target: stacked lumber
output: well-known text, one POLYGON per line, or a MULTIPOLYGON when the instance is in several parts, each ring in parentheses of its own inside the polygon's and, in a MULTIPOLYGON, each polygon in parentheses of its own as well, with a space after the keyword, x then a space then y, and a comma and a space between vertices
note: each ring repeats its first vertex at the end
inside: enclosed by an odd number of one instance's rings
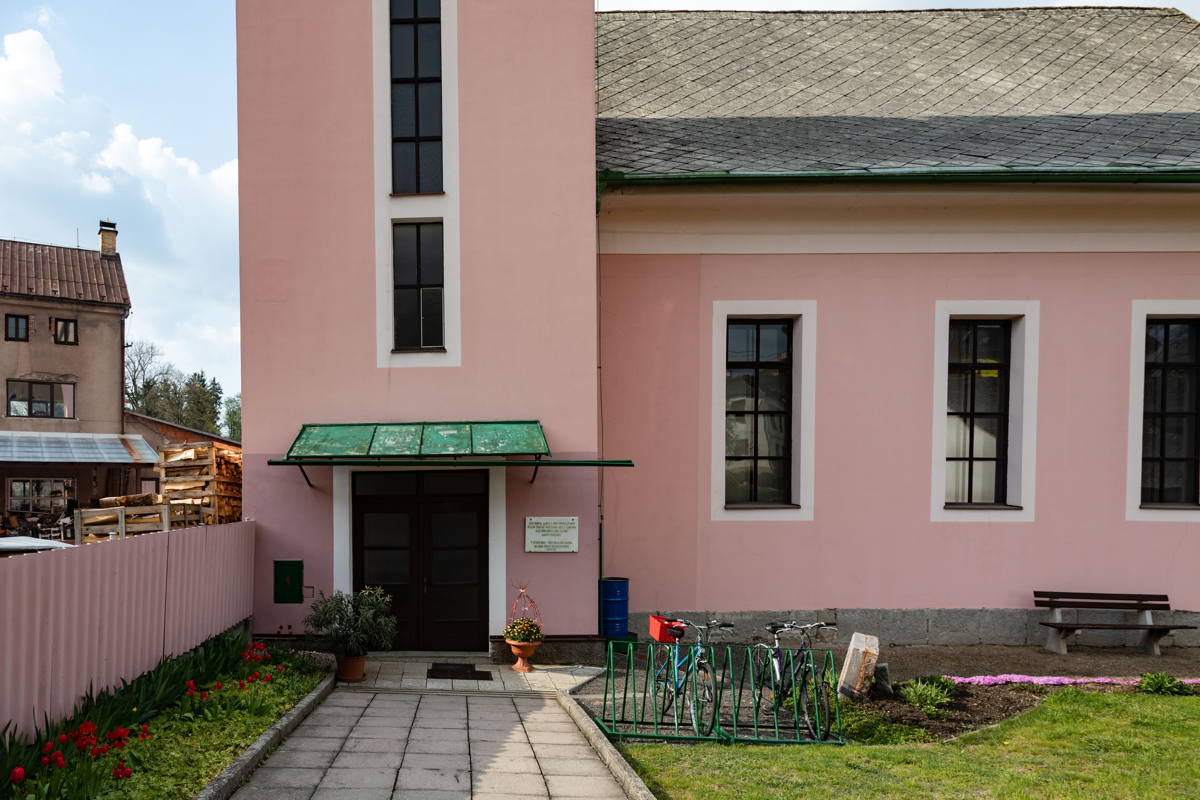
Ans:
POLYGON ((75 530, 77 543, 86 543, 107 540, 114 534, 119 538, 148 532, 165 531, 174 528, 197 524, 201 521, 199 512, 164 504, 133 506, 118 505, 94 509, 80 509, 75 512, 75 530))
POLYGON ((242 453, 237 449, 214 442, 193 443, 165 445, 160 451, 157 468, 163 502, 190 509, 199 514, 199 521, 209 525, 239 521, 242 517, 242 453))

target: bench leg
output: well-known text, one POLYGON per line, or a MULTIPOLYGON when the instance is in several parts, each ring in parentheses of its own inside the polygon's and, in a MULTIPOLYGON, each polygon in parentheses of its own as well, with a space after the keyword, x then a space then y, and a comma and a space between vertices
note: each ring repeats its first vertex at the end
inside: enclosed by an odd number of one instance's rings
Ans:
POLYGON ((1139 645, 1140 650, 1144 653, 1156 656, 1161 656, 1159 642, 1167 633, 1167 631, 1160 631, 1148 630, 1143 632, 1139 645))
POLYGON ((1070 629, 1064 629, 1048 628, 1048 633, 1046 645, 1046 649, 1051 652, 1056 654, 1065 655, 1068 653, 1066 639, 1075 631, 1070 629))

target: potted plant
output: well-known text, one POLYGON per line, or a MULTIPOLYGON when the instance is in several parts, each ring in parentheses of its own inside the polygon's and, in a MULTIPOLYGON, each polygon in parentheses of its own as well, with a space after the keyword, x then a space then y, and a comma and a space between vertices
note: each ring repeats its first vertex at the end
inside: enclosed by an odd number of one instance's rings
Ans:
POLYGON ((320 637, 324 648, 333 652, 337 659, 337 679, 347 682, 362 682, 365 678, 365 657, 369 650, 390 648, 395 637, 396 619, 392 613, 392 598, 379 587, 366 587, 352 595, 338 590, 328 597, 323 593, 312 603, 304 624, 310 634, 320 637))
POLYGON ((529 672, 533 669, 528 660, 533 654, 544 638, 542 627, 538 622, 527 617, 519 617, 510 621, 503 631, 504 638, 517 660, 512 669, 516 671, 529 672))

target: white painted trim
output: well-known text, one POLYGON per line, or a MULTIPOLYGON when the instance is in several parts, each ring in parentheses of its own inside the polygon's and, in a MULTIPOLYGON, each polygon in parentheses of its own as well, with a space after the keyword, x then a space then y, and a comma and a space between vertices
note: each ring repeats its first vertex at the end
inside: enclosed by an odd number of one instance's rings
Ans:
POLYGON ((931 522, 1031 522, 1035 520, 1037 398, 1038 388, 1040 302, 1035 300, 942 300, 935 303, 932 422, 931 522), (1007 477, 1008 502, 1022 509, 945 509, 947 383, 949 324, 952 317, 1012 319, 1008 469, 1007 477), (1011 398, 1020 398, 1020 402, 1014 403, 1011 398))
POLYGON ((457 0, 442 0, 443 177, 444 194, 391 197, 390 21, 388 0, 372 0, 373 18, 373 111, 375 218, 375 271, 377 368, 417 367, 456 367, 462 364, 459 113, 457 0), (393 353, 392 244, 391 224, 395 221, 428 221, 441 220, 444 226, 444 306, 445 352, 415 353, 393 353))
POLYGON ((1130 350, 1129 413, 1127 436, 1127 462, 1126 517, 1127 521, 1200 522, 1200 509, 1140 508, 1145 366, 1145 342, 1147 317, 1200 317, 1200 300, 1175 299, 1171 300, 1134 300, 1132 304, 1130 350))
POLYGON ((810 521, 814 519, 815 397, 817 305, 815 300, 743 300, 739 301, 714 301, 712 320, 711 484, 710 491, 711 519, 715 521, 810 521), (730 510, 725 508, 725 445, 726 325, 729 317, 796 317, 793 369, 793 432, 792 495, 800 507, 795 509, 744 509, 730 510))
POLYGON ((1196 227, 1197 195, 1194 185, 1127 184, 1116 189, 1045 184, 914 187, 896 184, 854 189, 835 185, 719 187, 713 185, 622 188, 604 193, 597 222, 600 254, 733 254, 1023 252, 1191 252, 1200 250, 1200 228, 1196 227))
MULTIPOLYGON (((506 623, 507 569, 507 544, 506 467, 489 467, 488 471, 489 491, 488 534, 488 619, 489 635, 500 635, 506 623)), ((351 472, 428 471, 436 469, 456 469, 452 467, 353 467, 333 466, 333 513, 332 518, 333 540, 333 577, 334 589, 349 592, 353 587, 352 564, 352 510, 351 472)))

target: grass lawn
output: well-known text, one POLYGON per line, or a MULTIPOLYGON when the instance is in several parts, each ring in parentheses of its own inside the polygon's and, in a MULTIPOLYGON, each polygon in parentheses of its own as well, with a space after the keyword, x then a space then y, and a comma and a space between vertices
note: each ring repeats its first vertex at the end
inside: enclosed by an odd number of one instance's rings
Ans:
POLYGON ((1065 689, 1051 693, 1038 708, 988 729, 969 734, 951 743, 880 746, 737 746, 622 743, 619 748, 659 798, 666 800, 791 798, 1075 798, 1200 798, 1200 760, 1196 754, 1200 735, 1200 697, 1167 697, 1126 692, 1104 693, 1065 689))

